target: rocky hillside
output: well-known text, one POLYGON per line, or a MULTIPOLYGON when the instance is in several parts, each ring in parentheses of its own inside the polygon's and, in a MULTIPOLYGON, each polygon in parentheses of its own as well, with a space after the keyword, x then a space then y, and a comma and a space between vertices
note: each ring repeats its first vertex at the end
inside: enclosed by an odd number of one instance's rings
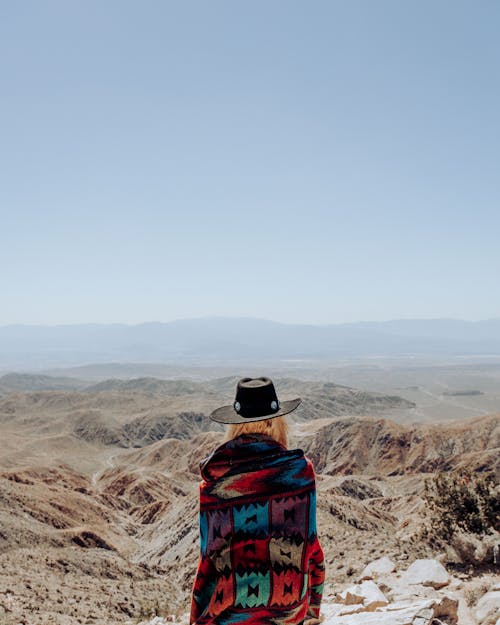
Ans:
POLYGON ((498 450, 500 446, 500 424, 497 414, 469 420, 465 422, 456 422, 443 425, 426 425, 404 426, 385 419, 361 418, 343 418, 331 421, 316 431, 314 437, 304 438, 299 442, 314 463, 318 472, 329 475, 349 474, 382 475, 396 475, 448 470, 464 465, 476 471, 493 470, 498 467, 498 450))
MULTIPOLYGON (((167 437, 188 438, 206 430, 221 431, 220 427, 207 418, 211 410, 225 403, 230 403, 236 382, 235 378, 225 378, 202 383, 179 380, 162 380, 154 378, 140 378, 128 380, 108 380, 76 390, 18 390, 30 384, 55 387, 67 382, 58 377, 51 383, 48 376, 16 376, 3 376, 4 389, 12 388, 0 401, 0 430, 6 433, 22 434, 25 440, 38 437, 40 433, 79 438, 89 443, 125 447, 139 447, 167 437)), ((390 413, 394 408, 411 407, 411 403, 399 397, 365 392, 348 387, 325 383, 306 383, 291 379, 277 380, 284 396, 302 396, 304 401, 293 417, 300 421, 341 415, 390 413)), ((0 463, 6 459, 0 456, 0 463)))
POLYGON ((11 393, 28 391, 43 390, 77 390, 86 386, 85 382, 79 380, 74 378, 59 376, 53 376, 38 374, 30 374, 11 373, 0 376, 0 397, 11 393))

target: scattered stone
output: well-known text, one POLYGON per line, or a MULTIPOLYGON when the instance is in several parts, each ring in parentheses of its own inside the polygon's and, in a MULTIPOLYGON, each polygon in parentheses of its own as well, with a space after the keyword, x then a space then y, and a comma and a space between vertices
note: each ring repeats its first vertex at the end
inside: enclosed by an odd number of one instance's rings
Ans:
MULTIPOLYGON (((322 625, 414 625, 416 617, 420 614, 422 614, 422 610, 430 609, 431 619, 433 601, 420 601, 410 605, 406 604, 397 606, 393 604, 391 610, 389 607, 376 609, 375 611, 358 613, 347 615, 338 615, 327 612, 327 605, 324 610, 325 616, 322 625)), ((427 618, 427 621, 417 621, 418 625, 431 625, 431 620, 427 618)))
MULTIPOLYGON (((376 583, 371 580, 366 580, 359 584, 352 585, 336 595, 335 603, 326 602, 322 605, 323 625, 457 625, 459 602, 455 596, 436 590, 432 585, 428 586, 418 583, 403 585, 393 572, 393 563, 387 559, 382 568, 388 571, 387 575, 393 588, 392 599, 397 599, 389 601, 376 583)), ((426 575, 421 578, 422 582, 436 581, 433 576, 426 575)), ((481 625, 494 625, 488 621, 481 625)), ((429 572, 427 565, 424 571, 429 572)))

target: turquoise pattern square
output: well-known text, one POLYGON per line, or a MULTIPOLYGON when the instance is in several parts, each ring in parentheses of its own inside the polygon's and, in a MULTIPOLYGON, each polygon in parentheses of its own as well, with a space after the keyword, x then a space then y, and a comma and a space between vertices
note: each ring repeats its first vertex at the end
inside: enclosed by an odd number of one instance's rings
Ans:
POLYGON ((256 536, 264 534, 268 536, 269 530, 269 522, 268 501, 264 504, 250 504, 234 508, 234 527, 235 531, 241 531, 250 533, 256 536))
POLYGON ((261 606, 267 605, 270 597, 270 572, 262 573, 255 571, 250 571, 241 575, 235 574, 236 582, 236 595, 235 606, 245 608, 261 606))

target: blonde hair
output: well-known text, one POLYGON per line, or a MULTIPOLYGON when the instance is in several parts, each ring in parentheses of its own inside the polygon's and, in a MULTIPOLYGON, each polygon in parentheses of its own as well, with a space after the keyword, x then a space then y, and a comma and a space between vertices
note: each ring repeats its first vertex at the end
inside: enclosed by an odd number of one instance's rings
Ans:
POLYGON ((232 424, 227 427, 225 440, 228 441, 243 434, 259 433, 268 435, 286 448, 288 445, 288 436, 289 426, 284 416, 246 423, 232 424))

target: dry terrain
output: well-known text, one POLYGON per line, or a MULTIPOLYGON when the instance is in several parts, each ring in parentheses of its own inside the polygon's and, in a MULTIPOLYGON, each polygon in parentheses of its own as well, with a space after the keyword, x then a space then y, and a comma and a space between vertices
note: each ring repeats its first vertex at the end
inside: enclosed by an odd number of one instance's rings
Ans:
MULTIPOLYGON (((0 623, 7 625, 98 623, 104 625, 138 622, 154 614, 183 614, 187 609, 198 549, 197 491, 199 462, 222 441, 223 432, 206 418, 211 409, 231 400, 236 378, 227 377, 209 381, 156 379, 151 377, 86 381, 75 377, 25 376, 13 373, 0 379, 0 623)), ((281 396, 301 395, 305 403, 294 415, 292 445, 302 447, 315 464, 318 476, 318 523, 327 563, 327 595, 356 576, 368 562, 386 554, 399 564, 435 554, 418 536, 425 514, 422 492, 425 476, 463 466, 478 472, 498 471, 500 440, 500 414, 495 413, 434 423, 410 421, 400 415, 420 409, 409 393, 363 391, 330 381, 300 381, 290 377, 276 380, 281 396)), ((447 396, 456 401, 465 397, 447 396)))

